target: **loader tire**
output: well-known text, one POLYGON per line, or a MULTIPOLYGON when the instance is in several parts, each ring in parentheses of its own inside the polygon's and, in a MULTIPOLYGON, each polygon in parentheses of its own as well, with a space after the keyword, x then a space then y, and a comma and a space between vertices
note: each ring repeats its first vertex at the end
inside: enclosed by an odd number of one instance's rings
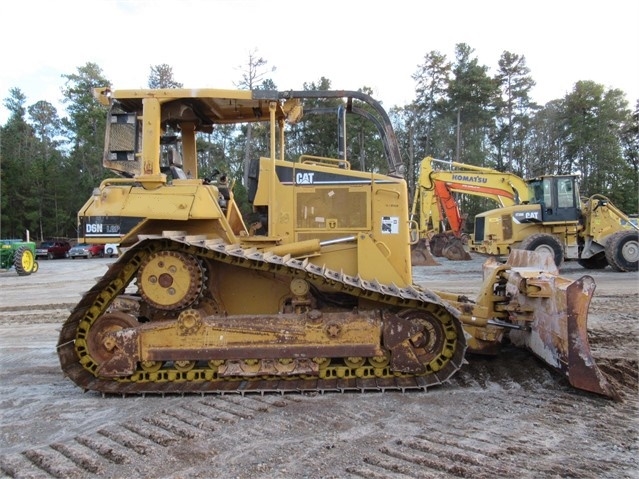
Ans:
POLYGON ((608 240, 605 249, 605 254, 607 261, 611 266, 613 270, 621 272, 629 272, 638 270, 639 258, 639 232, 635 231, 619 231, 611 236, 608 240))
POLYGON ((26 246, 22 246, 17 248, 14 255, 14 266, 18 275, 23 276, 29 275, 37 270, 36 262, 35 257, 32 251, 26 246))
POLYGON ((577 261, 579 265, 586 269, 594 270, 603 269, 608 266, 608 261, 606 258, 605 253, 602 252, 592 257, 588 258, 582 258, 577 261))
POLYGON ((537 234, 534 234, 523 240, 517 248, 530 251, 534 251, 539 253, 544 252, 551 254, 558 269, 564 261, 564 253, 562 245, 558 239, 553 235, 542 233, 537 234))

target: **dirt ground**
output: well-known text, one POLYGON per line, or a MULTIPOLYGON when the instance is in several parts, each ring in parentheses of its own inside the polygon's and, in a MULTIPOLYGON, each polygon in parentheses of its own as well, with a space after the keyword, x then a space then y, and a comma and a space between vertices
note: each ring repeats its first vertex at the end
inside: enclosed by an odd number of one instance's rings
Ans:
MULTIPOLYGON (((601 368, 610 374, 623 395, 620 403, 572 389, 563 378, 547 369, 525 351, 506 348, 498 358, 472 358, 447 384, 421 392, 355 393, 116 397, 85 393, 62 375, 55 349, 59 328, 74 305, 114 259, 40 261, 40 272, 21 278, 12 271, 0 273, 0 477, 31 478, 415 478, 639 478, 639 398, 637 387, 639 341, 639 274, 590 271, 598 286, 588 315, 591 350, 601 368)), ((438 259, 441 265, 414 268, 415 282, 429 288, 475 296, 481 282, 481 257, 457 262, 438 259)), ((567 264, 561 274, 576 279, 587 272, 575 264, 567 264)))

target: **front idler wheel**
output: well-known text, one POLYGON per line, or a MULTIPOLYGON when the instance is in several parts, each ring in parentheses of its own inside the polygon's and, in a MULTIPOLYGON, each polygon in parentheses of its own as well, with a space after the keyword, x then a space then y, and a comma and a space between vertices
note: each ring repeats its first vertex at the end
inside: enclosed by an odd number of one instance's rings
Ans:
POLYGON ((109 339, 109 334, 125 329, 137 327, 138 323, 134 317, 122 312, 113 312, 104 314, 100 317, 92 324, 87 337, 87 350, 92 359, 98 364, 102 364, 113 358, 117 351, 116 345, 109 339))
POLYGON ((437 382, 447 378, 460 367, 465 349, 465 342, 461 326, 447 310, 441 309, 434 312, 430 311, 409 309, 386 317, 383 330, 383 345, 390 353, 390 366, 392 371, 427 376, 436 373, 442 376, 437 382))
POLYGON ((437 317, 428 311, 414 310, 400 312, 399 316, 410 321, 413 325, 417 327, 418 332, 410 337, 410 342, 421 364, 427 365, 434 371, 440 369, 442 361, 446 360, 453 355, 446 349, 447 337, 445 327, 437 317))

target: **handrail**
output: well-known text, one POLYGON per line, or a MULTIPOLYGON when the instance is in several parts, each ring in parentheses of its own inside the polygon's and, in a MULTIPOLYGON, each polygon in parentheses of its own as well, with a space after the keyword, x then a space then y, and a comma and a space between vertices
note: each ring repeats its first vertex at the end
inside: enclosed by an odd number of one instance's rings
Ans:
POLYGON ((324 157, 303 154, 300 157, 300 163, 307 164, 318 164, 322 166, 326 166, 345 169, 351 170, 351 166, 350 162, 346 160, 324 157))

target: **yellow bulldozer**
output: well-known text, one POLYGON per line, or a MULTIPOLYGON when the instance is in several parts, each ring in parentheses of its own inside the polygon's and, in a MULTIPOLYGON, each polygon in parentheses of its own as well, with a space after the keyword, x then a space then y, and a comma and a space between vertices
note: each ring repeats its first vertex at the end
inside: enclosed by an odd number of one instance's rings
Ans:
POLYGON ((96 97, 109 108, 103 165, 121 176, 103 181, 78 213, 80 241, 119 243, 122 254, 76 305, 61 328, 57 348, 62 371, 80 388, 107 394, 342 391, 423 390, 446 381, 464 365, 467 352, 494 354, 505 337, 528 348, 568 379, 574 387, 612 398, 617 394, 593 360, 587 339, 587 310, 596 285, 588 275, 576 281, 560 277, 549 256, 516 249, 504 263, 488 260, 484 266, 484 283, 475 302, 461 295, 431 291, 413 283, 410 256, 409 204, 398 144, 388 116, 378 101, 357 91, 286 91, 197 89, 117 90, 96 89, 96 97), (388 174, 352 170, 347 159, 308 155, 286 158, 288 125, 302 122, 308 101, 343 101, 347 116, 356 115, 375 124, 388 161, 388 174), (252 163, 249 174, 249 200, 261 227, 245 224, 228 181, 199 179, 196 135, 222 125, 262 122, 271 134, 267 152, 252 163))

